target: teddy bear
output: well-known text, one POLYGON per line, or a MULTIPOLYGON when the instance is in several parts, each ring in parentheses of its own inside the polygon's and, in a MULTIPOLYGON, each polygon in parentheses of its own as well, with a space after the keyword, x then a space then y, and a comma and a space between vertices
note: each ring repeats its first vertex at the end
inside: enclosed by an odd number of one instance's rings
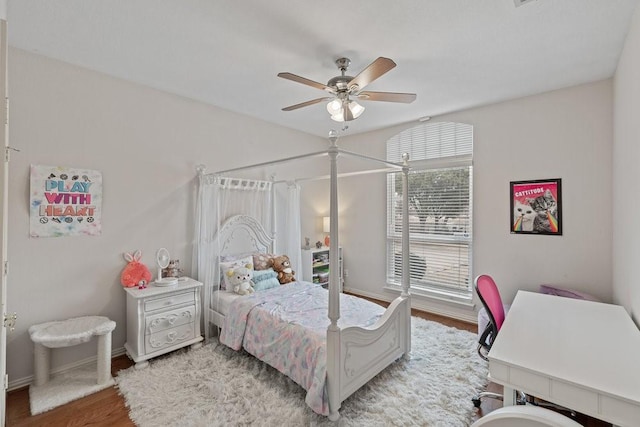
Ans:
POLYGON ((245 267, 236 267, 226 271, 227 278, 227 282, 232 288, 234 292, 240 295, 249 295, 255 292, 253 285, 252 278, 252 274, 253 270, 245 267))
POLYGON ((291 268, 291 264, 288 255, 281 255, 273 258, 272 261, 272 266, 273 270, 277 273, 277 277, 280 284, 286 284, 295 281, 295 271, 291 268))

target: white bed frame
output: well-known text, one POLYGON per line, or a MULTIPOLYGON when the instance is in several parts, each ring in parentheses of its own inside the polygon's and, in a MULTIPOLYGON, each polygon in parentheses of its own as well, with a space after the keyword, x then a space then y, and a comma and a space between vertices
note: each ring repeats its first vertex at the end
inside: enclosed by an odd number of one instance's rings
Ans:
MULTIPOLYGON (((386 171, 399 170, 403 171, 403 214, 402 249, 404 254, 409 254, 408 223, 408 195, 406 190, 408 183, 408 157, 405 156, 403 164, 397 164, 360 155, 339 149, 334 140, 326 153, 331 159, 330 190, 330 257, 329 302, 328 316, 331 322, 327 330, 327 383, 330 413, 329 420, 336 421, 339 417, 339 408, 344 400, 393 362, 401 357, 408 358, 411 348, 411 304, 409 290, 409 256, 403 256, 402 268, 403 274, 401 295, 390 304, 383 315, 373 326, 365 328, 357 327, 340 328, 337 323, 340 317, 338 252, 337 175, 336 159, 339 153, 386 165, 386 171)), ((221 255, 245 254, 249 252, 269 252, 272 244, 272 239, 254 218, 243 215, 230 217, 220 228, 217 234, 221 255)), ((203 309, 205 316, 205 332, 208 338, 211 324, 221 328, 225 317, 216 311, 211 296, 211 286, 205 286, 205 300, 209 306, 203 309)), ((221 172, 227 173, 258 166, 266 165, 263 164, 221 172)), ((300 156, 277 161, 279 162, 293 160, 306 156, 300 156)), ((317 156, 324 153, 313 153, 308 156, 317 156)))

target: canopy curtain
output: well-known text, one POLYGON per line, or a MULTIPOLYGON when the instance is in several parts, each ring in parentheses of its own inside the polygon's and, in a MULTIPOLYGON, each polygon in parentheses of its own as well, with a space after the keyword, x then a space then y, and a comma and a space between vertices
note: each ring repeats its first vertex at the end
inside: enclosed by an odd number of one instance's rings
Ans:
POLYGON ((199 181, 196 208, 194 251, 192 270, 194 276, 205 285, 210 285, 212 289, 217 289, 219 276, 217 259, 220 252, 219 243, 215 237, 217 231, 227 218, 240 214, 252 216, 260 222, 269 236, 273 234, 272 182, 265 181, 231 178, 210 174, 204 174, 199 171, 198 177, 199 181))
POLYGON ((281 253, 287 254, 290 258, 291 264, 296 272, 296 279, 301 280, 302 278, 301 232, 300 209, 300 187, 297 183, 291 182, 287 182, 287 196, 285 218, 286 227, 282 227, 284 237, 281 241, 285 244, 276 249, 281 253))

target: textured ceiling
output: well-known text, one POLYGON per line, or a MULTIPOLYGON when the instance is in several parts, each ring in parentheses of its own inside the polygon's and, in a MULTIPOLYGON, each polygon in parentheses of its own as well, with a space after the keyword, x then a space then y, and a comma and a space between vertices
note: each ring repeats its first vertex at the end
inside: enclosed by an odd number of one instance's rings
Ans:
POLYGON ((417 100, 411 104, 363 101, 366 110, 359 119, 348 123, 347 134, 359 133, 453 111, 612 77, 638 0, 534 0, 516 8, 513 0, 325 0, 321 1, 261 0, 12 0, 8 1, 9 45, 319 136, 325 137, 330 129, 340 129, 341 125, 330 120, 323 103, 286 113, 280 108, 324 96, 323 91, 276 77, 278 72, 287 71, 322 83, 339 74, 333 60, 345 56, 351 59, 350 75, 355 75, 380 55, 393 59, 398 66, 369 85, 366 90, 417 93, 417 100))

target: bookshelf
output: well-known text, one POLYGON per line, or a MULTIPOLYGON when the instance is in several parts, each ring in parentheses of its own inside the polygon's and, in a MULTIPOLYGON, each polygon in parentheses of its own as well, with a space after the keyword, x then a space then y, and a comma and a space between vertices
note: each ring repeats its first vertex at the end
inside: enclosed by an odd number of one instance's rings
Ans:
MULTIPOLYGON (((304 249, 302 251, 302 280, 315 283, 321 283, 325 289, 328 285, 329 277, 329 261, 330 249, 327 247, 304 249)), ((342 248, 339 248, 339 265, 340 271, 339 275, 340 279, 340 291, 342 291, 343 279, 343 263, 342 248)))

